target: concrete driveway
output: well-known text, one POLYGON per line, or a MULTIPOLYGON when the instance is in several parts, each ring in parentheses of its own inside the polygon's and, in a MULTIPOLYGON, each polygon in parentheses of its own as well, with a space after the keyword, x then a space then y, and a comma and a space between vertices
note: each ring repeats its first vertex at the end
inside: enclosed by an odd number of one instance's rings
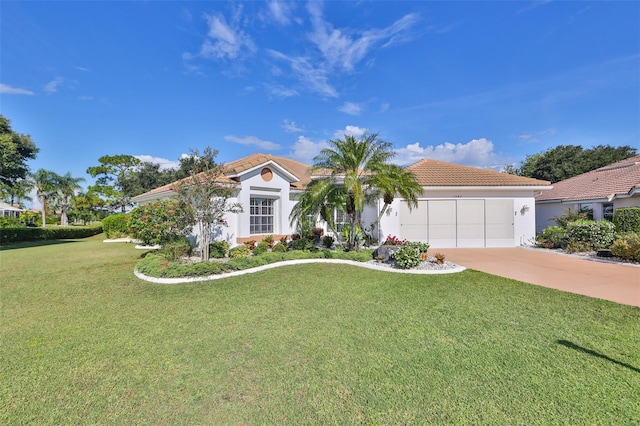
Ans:
POLYGON ((539 249, 520 248, 489 248, 467 249, 462 248, 446 249, 429 248, 431 254, 439 251, 445 254, 447 259, 462 266, 491 274, 564 291, 603 299, 627 305, 640 306, 640 266, 633 265, 606 263, 539 249))

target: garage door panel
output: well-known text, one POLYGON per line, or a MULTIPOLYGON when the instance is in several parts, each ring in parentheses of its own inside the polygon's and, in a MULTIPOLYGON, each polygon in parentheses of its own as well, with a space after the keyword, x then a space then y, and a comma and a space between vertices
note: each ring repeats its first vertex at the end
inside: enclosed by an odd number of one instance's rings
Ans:
POLYGON ((456 200, 429 200, 428 205, 428 230, 429 244, 435 247, 456 247, 456 200))
POLYGON ((509 199, 488 199, 485 201, 486 209, 486 247, 506 247, 514 245, 514 219, 513 200, 509 199))
POLYGON ((410 210, 407 201, 400 201, 400 239, 405 239, 413 241, 427 241, 427 228, 426 224, 427 216, 427 201, 418 201, 418 206, 411 209, 410 210))
POLYGON ((457 247, 484 247, 485 241, 485 211, 484 200, 457 200, 457 247))

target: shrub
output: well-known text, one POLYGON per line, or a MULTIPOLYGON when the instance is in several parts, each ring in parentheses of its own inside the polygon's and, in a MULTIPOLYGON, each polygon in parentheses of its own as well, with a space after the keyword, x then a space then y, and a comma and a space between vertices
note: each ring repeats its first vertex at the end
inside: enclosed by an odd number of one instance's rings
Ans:
POLYGON ((306 238, 301 238, 299 239, 293 239, 290 244, 290 249, 292 250, 296 250, 311 251, 315 249, 314 243, 308 239, 306 238))
POLYGON ((93 236, 102 233, 102 224, 87 226, 54 227, 42 228, 23 227, 11 228, 0 228, 0 244, 4 244, 20 242, 46 240, 67 239, 78 239, 93 236))
POLYGON ((215 241, 210 244, 209 248, 210 254, 210 258, 223 258, 227 257, 227 254, 229 250, 229 244, 225 239, 220 241, 215 241))
POLYGON ((322 238, 322 242, 323 246, 327 248, 327 249, 331 248, 335 241, 335 239, 331 236, 327 235, 322 238))
POLYGON ((630 232, 632 233, 621 234, 613 243, 611 247, 611 251, 613 255, 624 259, 640 261, 640 233, 636 232, 630 232))
POLYGON ((281 253, 287 252, 288 248, 286 243, 276 243, 278 244, 274 244, 272 248, 272 252, 276 252, 281 253))
POLYGON ((398 267, 402 269, 408 269, 412 268, 416 266, 421 263, 420 251, 414 247, 406 245, 392 255, 394 258, 398 267))
POLYGON ((568 234, 566 229, 562 227, 558 226, 550 226, 545 228, 540 235, 536 237, 536 243, 539 247, 550 248, 563 248, 567 246, 568 240, 568 234))
POLYGON ((128 221, 128 216, 123 213, 118 213, 105 217, 102 221, 103 229, 107 238, 119 238, 128 236, 130 232, 128 221))
POLYGON ((241 245, 234 247, 229 250, 229 257, 233 259, 241 258, 245 258, 249 257, 250 253, 251 253, 249 247, 245 245, 241 245))
POLYGON ((587 214, 576 210, 567 209, 562 215, 554 216, 550 219, 555 221, 557 225, 565 229, 569 223, 574 222, 580 220, 587 220, 587 214))
POLYGON ((163 200, 137 207, 129 215, 129 223, 131 231, 134 237, 141 240, 144 244, 148 245, 163 244, 172 240, 179 236, 187 236, 192 230, 191 224, 192 222, 189 209, 185 204, 170 200, 163 200))
POLYGON ((268 235, 264 237, 262 241, 268 244, 271 248, 272 245, 273 247, 274 239, 273 235, 268 235))
POLYGON ((615 238, 615 227, 611 222, 603 220, 599 221, 579 220, 580 221, 571 222, 567 225, 568 243, 583 242, 588 244, 593 249, 597 249, 608 248, 613 242, 615 238))
POLYGON ((13 217, 0 217, 0 228, 18 228, 26 226, 21 222, 21 220, 20 219, 13 217))
POLYGON ((190 255, 192 251, 192 248, 189 242, 186 238, 182 238, 164 244, 160 251, 160 255, 166 259, 172 261, 190 255))
POLYGON ((571 253, 588 252, 592 250, 592 246, 588 242, 582 241, 572 241, 567 244, 566 249, 567 251, 571 253))
POLYGON ((259 255, 265 253, 269 251, 269 244, 266 242, 262 241, 256 245, 253 249, 252 251, 254 255, 259 255))
POLYGON ((614 211, 613 222, 618 233, 624 233, 631 232, 640 233, 640 207, 629 207, 627 208, 619 208, 614 211))
POLYGON ((169 278, 195 276, 205 276, 219 274, 225 272, 232 271, 231 267, 223 263, 215 262, 200 262, 189 264, 183 264, 173 261, 169 261, 157 254, 149 253, 136 265, 136 269, 140 272, 146 275, 156 277, 169 278))
POLYGON ((426 243, 416 242, 406 242, 405 244, 416 249, 420 253, 427 253, 430 246, 426 243))

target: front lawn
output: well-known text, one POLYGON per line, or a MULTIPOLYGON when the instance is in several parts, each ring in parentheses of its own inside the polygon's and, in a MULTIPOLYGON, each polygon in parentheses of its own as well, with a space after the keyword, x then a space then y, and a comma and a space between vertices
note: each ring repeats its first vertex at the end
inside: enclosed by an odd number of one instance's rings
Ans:
POLYGON ((420 424, 431 423, 532 424, 633 424, 640 416, 640 309, 539 287, 472 271, 449 275, 402 275, 341 265, 310 264, 280 268, 222 280, 172 286, 152 284, 136 279, 131 271, 142 254, 130 244, 102 244, 101 236, 55 244, 27 244, 0 248, 0 424, 420 424))

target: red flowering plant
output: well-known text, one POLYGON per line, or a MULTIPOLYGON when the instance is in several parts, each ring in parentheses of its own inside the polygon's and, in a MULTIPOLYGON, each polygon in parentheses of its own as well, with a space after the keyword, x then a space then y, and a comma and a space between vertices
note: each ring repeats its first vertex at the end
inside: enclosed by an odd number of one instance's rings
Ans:
POLYGON ((192 214, 189 207, 183 203, 171 200, 163 200, 143 205, 138 207, 131 211, 128 222, 133 237, 140 240, 146 245, 164 244, 176 239, 176 237, 185 236, 189 234, 191 230, 192 214))
POLYGON ((406 240, 403 241, 396 237, 397 236, 388 235, 386 239, 382 244, 383 245, 402 245, 406 243, 406 240))

